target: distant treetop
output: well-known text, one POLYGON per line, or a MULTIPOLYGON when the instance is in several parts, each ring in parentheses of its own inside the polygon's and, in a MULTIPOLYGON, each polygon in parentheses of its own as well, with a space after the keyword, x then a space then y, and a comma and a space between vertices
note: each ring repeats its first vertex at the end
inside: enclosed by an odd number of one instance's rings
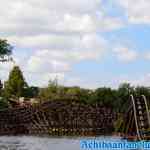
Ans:
POLYGON ((8 41, 4 39, 0 39, 0 60, 1 62, 6 61, 8 61, 9 58, 8 58, 12 53, 12 51, 13 47, 7 42, 8 41))

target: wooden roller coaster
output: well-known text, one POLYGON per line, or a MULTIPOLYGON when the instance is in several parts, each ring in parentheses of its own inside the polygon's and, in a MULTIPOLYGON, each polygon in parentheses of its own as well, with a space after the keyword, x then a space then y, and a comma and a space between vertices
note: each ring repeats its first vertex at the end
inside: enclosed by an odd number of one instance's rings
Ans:
POLYGON ((125 137, 129 139, 132 138, 139 140, 146 140, 150 139, 150 117, 148 107, 147 101, 145 96, 143 95, 139 96, 135 96, 131 95, 130 98, 130 105, 127 111, 127 112, 124 116, 124 120, 122 126, 122 132, 123 132, 125 137))
MULTIPOLYGON (((34 106, 27 106, 0 111, 0 135, 14 135, 18 134, 35 135, 44 135, 42 134, 51 135, 66 136, 70 135, 81 136, 91 136, 111 134, 115 126, 115 122, 119 119, 119 115, 112 110, 113 109, 107 107, 103 107, 99 105, 87 105, 75 103, 71 103, 59 101, 50 101, 34 106)), ((125 138, 130 139, 145 140, 150 139, 150 118, 147 101, 144 95, 139 96, 135 96, 131 95, 129 104, 128 109, 125 114, 121 115, 123 116, 121 120, 120 126, 119 126, 121 130, 119 130, 125 138)))
POLYGON ((75 104, 71 104, 66 102, 54 101, 50 101, 40 105, 24 107, 6 110, 7 111, 0 111, 0 135, 20 134, 39 135, 44 134, 53 135, 57 135, 62 136, 66 135, 93 136, 102 134, 106 134, 111 132, 113 127, 113 123, 117 118, 117 114, 113 112, 111 108, 108 108, 97 105, 89 105, 75 104))

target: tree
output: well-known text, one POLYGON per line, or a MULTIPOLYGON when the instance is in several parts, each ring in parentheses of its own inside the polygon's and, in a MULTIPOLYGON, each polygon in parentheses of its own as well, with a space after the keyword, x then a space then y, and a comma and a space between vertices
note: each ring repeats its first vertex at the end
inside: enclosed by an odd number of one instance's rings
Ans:
POLYGON ((23 95, 27 98, 34 98, 38 97, 39 92, 39 88, 37 87, 32 86, 30 87, 29 87, 24 90, 24 94, 23 95))
POLYGON ((42 101, 53 100, 57 98, 58 96, 59 87, 60 87, 58 84, 57 79, 53 79, 55 80, 50 80, 47 87, 43 88, 40 89, 39 93, 39 97, 40 97, 42 101))
POLYGON ((102 87, 104 88, 100 88, 96 89, 93 95, 92 101, 94 101, 91 103, 96 103, 106 106, 114 107, 113 106, 116 99, 116 95, 115 91, 110 88, 102 87))
POLYGON ((81 88, 77 86, 73 86, 75 87, 68 87, 67 91, 66 92, 66 98, 67 96, 69 100, 70 99, 74 102, 86 104, 88 104, 92 101, 90 101, 91 99, 92 91, 88 89, 81 88))
POLYGON ((3 85, 0 79, 0 97, 2 95, 2 91, 3 85))
MULTIPOLYGON (((13 48, 7 41, 7 40, 0 39, 0 62, 4 62, 9 60, 9 56, 12 54, 12 50, 13 48)), ((5 98, 5 101, 1 96, 0 98, 0 109, 2 109, 8 107, 8 102, 5 98)), ((3 88, 2 90, 3 87, 0 79, 0 94, 2 97, 2 92, 3 88)))
POLYGON ((118 104, 119 111, 123 112, 126 111, 126 110, 129 106, 128 107, 130 94, 135 94, 134 87, 133 87, 128 83, 122 83, 119 87, 117 91, 117 103, 116 108, 118 104))
POLYGON ((150 105, 150 88, 149 87, 139 86, 135 88, 136 95, 139 96, 143 95, 146 96, 149 107, 150 105))
POLYGON ((13 47, 6 41, 8 40, 4 40, 0 39, 0 60, 1 62, 9 60, 5 57, 8 56, 9 56, 13 53, 12 52, 13 47))
POLYGON ((142 86, 139 86, 135 88, 136 95, 139 96, 144 95, 148 98, 150 98, 150 88, 142 86))
POLYGON ((28 87, 27 83, 26 83, 24 78, 22 72, 18 66, 15 66, 12 70, 9 75, 9 77, 8 81, 5 82, 5 87, 4 91, 5 89, 5 94, 7 97, 14 96, 19 97, 24 96, 24 93, 27 87, 28 87))
POLYGON ((3 109, 8 108, 8 103, 7 99, 0 97, 0 110, 3 109))

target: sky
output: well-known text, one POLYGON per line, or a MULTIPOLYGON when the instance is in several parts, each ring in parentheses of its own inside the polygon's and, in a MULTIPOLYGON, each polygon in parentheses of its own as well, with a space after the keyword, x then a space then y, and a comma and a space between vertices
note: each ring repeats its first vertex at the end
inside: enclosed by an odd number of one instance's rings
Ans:
MULTIPOLYGON (((40 86, 42 87, 47 85, 49 80, 57 78, 59 83, 68 86, 79 86, 86 88, 94 89, 98 87, 108 86, 116 89, 122 82, 129 82, 135 86, 150 86, 150 4, 150 0, 24 0, 4 0, 0 6, 0 39, 6 39, 14 47, 13 52, 13 56, 16 65, 19 65, 23 72, 25 78, 29 85, 40 86)), ((10 62, 0 64, 0 78, 3 82, 8 79, 9 72, 12 68, 14 64, 10 62)))

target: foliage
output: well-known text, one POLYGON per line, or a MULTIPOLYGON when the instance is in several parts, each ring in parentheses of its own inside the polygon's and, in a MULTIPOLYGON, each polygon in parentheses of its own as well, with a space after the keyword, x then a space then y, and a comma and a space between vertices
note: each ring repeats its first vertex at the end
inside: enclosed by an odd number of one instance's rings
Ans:
POLYGON ((3 109, 8 108, 8 103, 7 99, 0 97, 0 109, 3 109))
POLYGON ((114 122, 115 132, 117 133, 118 132, 122 132, 123 129, 122 128, 124 124, 124 120, 122 115, 121 114, 117 117, 119 118, 114 122))
MULTIPOLYGON (((13 48, 7 41, 7 40, 0 39, 0 62, 8 61, 10 59, 5 57, 8 56, 8 57, 12 54, 12 50, 13 48)), ((4 99, 1 97, 0 98, 0 109, 8 107, 8 101, 4 99)), ((4 95, 3 94, 3 88, 2 90, 3 86, 1 82, 1 79, 0 81, 0 96, 4 95)))
MULTIPOLYGON (((0 92, 1 96, 3 96, 7 98, 14 97, 18 97, 35 98, 40 99, 41 101, 56 100, 68 101, 69 102, 78 103, 83 104, 81 103, 88 104, 100 104, 100 105, 109 107, 113 108, 116 112, 123 113, 128 109, 129 105, 129 98, 130 94, 133 94, 139 96, 143 94, 147 97, 150 106, 150 88, 144 87, 143 86, 133 87, 128 83, 124 83, 120 85, 118 89, 113 89, 106 87, 97 88, 96 90, 91 90, 78 87, 79 86, 70 87, 59 85, 57 79, 53 80, 50 80, 48 86, 44 88, 35 87, 33 86, 29 87, 26 82, 23 76, 22 72, 18 66, 15 66, 10 73, 8 81, 6 81, 4 85, 4 89, 3 90, 1 85, 0 92)), ((0 105, 4 106, 5 103, 1 104, 0 102, 0 105)))
POLYGON ((139 86, 135 88, 135 92, 136 92, 138 96, 141 95, 145 95, 146 97, 150 97, 150 88, 145 87, 141 86, 142 87, 139 86))
POLYGON ((145 87, 135 87, 137 88, 132 87, 129 83, 122 83, 119 87, 118 89, 113 89, 105 87, 99 88, 98 88, 95 90, 84 89, 76 86, 74 87, 66 87, 56 84, 56 81, 54 82, 51 81, 48 87, 40 89, 40 95, 39 95, 41 100, 53 100, 57 99, 62 100, 66 100, 66 99, 71 102, 74 102, 88 104, 99 104, 105 106, 111 107, 112 108, 117 112, 118 112, 122 113, 126 111, 129 106, 129 98, 131 94, 137 95, 141 95, 143 94, 148 98, 148 102, 150 98, 150 89, 145 87))
POLYGON ((91 94, 90 96, 91 91, 86 89, 83 89, 79 87, 68 87, 67 91, 66 92, 66 96, 73 101, 81 103, 89 103, 90 98, 91 94))
POLYGON ((100 88, 96 89, 94 93, 93 94, 94 98, 93 96, 92 101, 93 99, 92 103, 97 103, 102 105, 113 106, 113 103, 115 99, 115 94, 114 90, 113 90, 110 88, 102 87, 104 88, 100 88))
POLYGON ((142 86, 139 86, 135 88, 135 94, 136 92, 137 96, 142 95, 146 96, 149 107, 150 105, 150 88, 142 86))
POLYGON ((133 87, 128 83, 122 83, 117 90, 116 95, 117 98, 115 108, 118 108, 116 109, 120 112, 124 112, 128 106, 129 102, 129 98, 131 94, 134 94, 134 87, 133 87))
POLYGON ((24 79, 22 72, 18 66, 15 66, 12 70, 9 75, 9 77, 8 81, 5 82, 5 89, 4 89, 6 97, 17 96, 15 97, 20 97, 24 96, 24 92, 25 90, 28 86, 24 79))
POLYGON ((34 86, 30 86, 32 87, 28 87, 24 89, 24 95, 23 93, 24 97, 29 98, 34 98, 38 97, 39 92, 39 88, 34 86))
POLYGON ((6 61, 8 60, 4 57, 6 56, 10 56, 12 52, 13 47, 6 41, 8 40, 4 40, 0 39, 0 61, 6 61))
POLYGON ((0 79, 0 97, 2 95, 2 91, 3 85, 0 79))
POLYGON ((45 88, 41 88, 39 92, 39 96, 42 100, 46 101, 47 100, 51 100, 52 98, 52 100, 56 99, 58 91, 59 91, 59 86, 57 84, 57 80, 55 79, 54 81, 50 80, 48 85, 49 86, 45 88))
POLYGON ((71 102, 88 103, 90 96, 90 90, 82 89, 79 87, 68 87, 62 86, 57 84, 56 80, 54 81, 50 81, 48 87, 44 88, 41 88, 39 94, 40 99, 45 101, 46 100, 63 100, 67 101, 66 100, 71 102))

